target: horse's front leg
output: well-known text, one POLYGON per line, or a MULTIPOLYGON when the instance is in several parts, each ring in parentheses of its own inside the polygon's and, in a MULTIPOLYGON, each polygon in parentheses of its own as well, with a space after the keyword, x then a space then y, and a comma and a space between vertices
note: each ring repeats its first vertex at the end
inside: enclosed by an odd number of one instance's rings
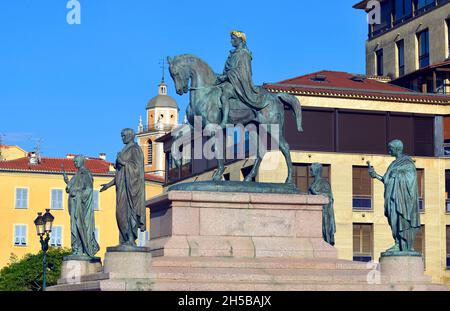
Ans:
POLYGON ((222 159, 217 159, 218 167, 213 176, 213 180, 216 181, 221 181, 222 179, 225 168, 224 164, 224 160, 222 159))
POLYGON ((214 151, 215 157, 217 161, 217 169, 213 175, 213 177, 212 177, 214 181, 221 181, 225 170, 224 161, 224 154, 223 149, 224 151, 223 142, 224 141, 223 136, 222 129, 215 124, 211 125, 216 128, 213 133, 214 145, 214 151))

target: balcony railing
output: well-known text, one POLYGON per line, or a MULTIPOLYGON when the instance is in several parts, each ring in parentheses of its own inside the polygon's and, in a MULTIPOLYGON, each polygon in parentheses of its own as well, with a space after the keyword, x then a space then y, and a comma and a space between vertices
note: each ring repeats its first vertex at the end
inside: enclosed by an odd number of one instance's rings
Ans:
POLYGON ((436 7, 441 6, 445 4, 450 2, 450 0, 437 0, 419 9, 415 9, 412 14, 406 15, 402 17, 396 19, 395 21, 392 16, 392 22, 390 21, 387 22, 386 25, 374 25, 380 27, 377 29, 372 28, 373 30, 369 32, 369 39, 372 39, 386 32, 387 32, 396 27, 415 18, 427 13, 432 10, 436 7))
POLYGON ((174 125, 167 124, 163 124, 160 126, 154 126, 156 125, 148 126, 143 126, 142 128, 138 128, 137 134, 148 133, 146 132, 163 131, 168 132, 172 130, 173 126, 174 125))

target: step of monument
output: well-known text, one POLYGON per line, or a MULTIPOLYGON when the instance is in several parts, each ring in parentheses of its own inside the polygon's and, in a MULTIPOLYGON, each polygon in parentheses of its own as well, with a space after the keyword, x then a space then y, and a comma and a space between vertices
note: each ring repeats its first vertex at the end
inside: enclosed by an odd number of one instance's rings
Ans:
POLYGON ((69 284, 84 282, 97 281, 101 280, 105 280, 109 278, 109 273, 105 273, 101 272, 102 273, 97 273, 80 276, 78 279, 59 279, 58 281, 58 285, 69 284))
MULTIPOLYGON (((363 284, 368 282, 370 270, 335 270, 329 269, 325 270, 311 269, 273 269, 251 268, 195 268, 173 267, 155 267, 153 272, 156 280, 171 280, 188 281, 211 282, 271 282, 282 283, 291 282, 295 283, 310 282, 323 282, 350 283, 354 284, 359 283, 363 284)), ((389 280, 384 276, 380 276, 383 283, 389 280)))
POLYGON ((206 282, 157 281, 152 286, 152 290, 157 291, 431 291, 444 291, 448 289, 445 286, 434 284, 359 284, 334 283, 330 282, 316 283, 318 282, 310 283, 258 283, 206 282))
POLYGON ((152 260, 152 267, 181 267, 204 268, 212 267, 215 268, 250 268, 273 269, 308 269, 329 270, 333 269, 346 270, 373 270, 378 264, 374 263, 354 262, 354 261, 335 259, 305 259, 283 258, 245 258, 211 257, 191 257, 187 258, 175 257, 154 257, 152 260))
POLYGON ((97 281, 91 281, 76 283, 61 284, 49 287, 45 290, 50 291, 99 291, 101 287, 101 285, 100 287, 101 281, 99 280, 97 281))

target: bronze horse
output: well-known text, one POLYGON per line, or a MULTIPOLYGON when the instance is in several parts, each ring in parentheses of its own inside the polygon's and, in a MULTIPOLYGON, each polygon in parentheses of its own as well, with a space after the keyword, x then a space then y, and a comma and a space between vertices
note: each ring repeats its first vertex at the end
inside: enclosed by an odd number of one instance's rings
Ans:
MULTIPOLYGON (((190 125, 194 126, 194 117, 198 116, 202 117, 202 128, 204 129, 210 125, 218 125, 222 122, 221 95, 222 89, 215 84, 217 76, 206 62, 195 56, 188 54, 184 54, 168 59, 170 73, 175 85, 176 91, 179 96, 190 92, 190 102, 186 110, 186 116, 190 125)), ((275 124, 279 126, 279 137, 273 137, 278 143, 280 150, 284 156, 288 167, 288 175, 285 183, 293 183, 293 167, 291 159, 289 146, 283 135, 284 129, 284 107, 286 106, 293 112, 298 131, 302 133, 302 116, 300 103, 295 96, 285 93, 271 93, 263 89, 264 108, 257 110, 253 109, 238 100, 232 102, 230 111, 229 122, 235 125, 240 124, 245 126, 251 123, 271 125, 275 124)), ((250 173, 246 176, 245 181, 251 181, 257 174, 264 155, 258 152, 255 163, 250 173)), ((225 169, 223 158, 217 158, 218 168, 213 176, 213 180, 217 181, 221 180, 225 169)))

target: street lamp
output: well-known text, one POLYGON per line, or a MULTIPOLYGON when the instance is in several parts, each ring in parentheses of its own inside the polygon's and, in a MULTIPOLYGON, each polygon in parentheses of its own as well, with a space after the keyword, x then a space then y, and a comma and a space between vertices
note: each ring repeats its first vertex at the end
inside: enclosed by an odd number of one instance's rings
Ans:
POLYGON ((44 216, 40 211, 37 217, 34 221, 36 228, 37 235, 40 237, 41 248, 43 252, 43 272, 42 291, 45 291, 46 287, 46 279, 47 261, 46 254, 49 247, 50 235, 52 229, 52 225, 54 220, 54 216, 50 213, 50 209, 46 209, 44 216))

